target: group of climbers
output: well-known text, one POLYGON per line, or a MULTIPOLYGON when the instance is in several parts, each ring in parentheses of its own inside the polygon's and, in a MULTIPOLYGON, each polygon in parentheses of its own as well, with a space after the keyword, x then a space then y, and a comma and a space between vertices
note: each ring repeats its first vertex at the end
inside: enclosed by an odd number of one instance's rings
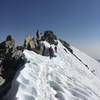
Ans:
MULTIPOLYGON (((45 46, 44 40, 47 40, 43 37, 44 35, 43 33, 39 33, 38 29, 36 33, 36 38, 34 38, 30 35, 25 39, 25 41, 24 41, 24 46, 26 49, 28 49, 28 50, 32 50, 37 53, 43 55, 43 56, 50 56, 50 58, 54 57, 54 50, 55 50, 55 52, 57 53, 57 45, 55 45, 55 47, 53 51, 53 48, 51 46, 50 47, 47 47, 45 46)), ((51 44, 50 45, 51 45, 51 44)))
POLYGON ((52 47, 49 48, 49 52, 50 60, 54 55, 54 51, 52 47))

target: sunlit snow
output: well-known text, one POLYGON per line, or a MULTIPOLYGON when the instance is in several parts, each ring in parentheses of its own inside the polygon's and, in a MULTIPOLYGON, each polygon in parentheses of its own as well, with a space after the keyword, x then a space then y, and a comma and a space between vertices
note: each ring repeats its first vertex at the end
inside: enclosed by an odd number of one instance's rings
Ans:
MULTIPOLYGON (((8 99, 9 100, 100 100, 100 64, 98 63, 90 57, 73 47, 72 48, 75 54, 79 59, 78 59, 66 49, 59 41, 58 45, 58 49, 56 54, 55 52, 56 57, 54 57, 51 59, 48 57, 43 56, 39 55, 32 51, 25 50, 24 53, 27 59, 27 61, 25 65, 21 67, 21 68, 17 73, 14 80, 13 81, 12 86, 9 92, 6 97, 6 100, 8 99), (96 70, 95 74, 91 72, 91 70, 96 70), (84 65, 84 64, 88 65, 89 69, 84 65), (66 50, 65 52, 64 47, 66 50), (81 61, 78 60, 81 59, 81 61)), ((44 44, 47 46, 49 46, 48 42, 44 44)), ((53 44, 52 47, 54 47, 53 44)))

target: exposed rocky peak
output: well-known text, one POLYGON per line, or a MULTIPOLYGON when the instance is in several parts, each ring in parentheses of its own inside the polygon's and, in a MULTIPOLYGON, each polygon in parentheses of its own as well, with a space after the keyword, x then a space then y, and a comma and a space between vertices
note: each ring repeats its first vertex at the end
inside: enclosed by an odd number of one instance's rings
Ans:
POLYGON ((4 94, 5 95, 9 88, 10 88, 11 84, 12 81, 15 75, 17 70, 19 69, 18 66, 23 65, 25 62, 25 57, 23 51, 23 46, 19 46, 15 47, 15 41, 12 37, 11 35, 8 35, 6 39, 6 40, 1 43, 0 44, 0 100, 4 94))
POLYGON ((34 38, 35 37, 33 37, 30 35, 28 35, 25 39, 24 44, 24 48, 28 49, 29 50, 34 50, 34 49, 36 46, 36 42, 34 38))
POLYGON ((6 40, 1 43, 0 44, 0 57, 6 57, 4 56, 12 52, 15 47, 15 41, 12 37, 11 35, 8 35, 6 39, 6 40))
POLYGON ((55 41, 56 39, 57 41, 57 36, 55 35, 53 31, 44 31, 44 35, 42 37, 43 40, 45 40, 51 44, 56 44, 55 41))
POLYGON ((51 37, 56 40, 57 40, 57 36, 55 35, 53 31, 44 31, 44 37, 46 38, 51 37))

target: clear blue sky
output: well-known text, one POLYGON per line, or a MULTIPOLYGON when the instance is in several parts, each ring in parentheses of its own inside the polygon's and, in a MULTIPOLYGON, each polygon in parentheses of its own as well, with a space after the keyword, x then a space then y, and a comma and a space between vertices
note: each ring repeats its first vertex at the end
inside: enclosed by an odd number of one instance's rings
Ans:
POLYGON ((100 0, 0 0, 0 41, 1 41, 5 38, 8 33, 12 33, 12 35, 16 38, 17 42, 17 44, 19 40, 19 44, 24 38, 29 33, 35 32, 38 28, 40 31, 49 30, 47 29, 52 30, 60 37, 64 39, 76 47, 85 52, 92 57, 100 59, 100 0))

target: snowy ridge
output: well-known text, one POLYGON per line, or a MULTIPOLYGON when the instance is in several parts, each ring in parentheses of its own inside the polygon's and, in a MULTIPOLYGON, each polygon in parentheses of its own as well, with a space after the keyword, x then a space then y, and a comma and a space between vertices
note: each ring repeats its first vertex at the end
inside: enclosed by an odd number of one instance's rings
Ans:
POLYGON ((95 60, 84 53, 83 52, 79 52, 81 51, 73 47, 70 47, 74 50, 74 54, 78 56, 76 57, 79 57, 80 58, 83 63, 84 61, 84 64, 88 65, 89 69, 89 70, 93 71, 94 70, 93 74, 94 73, 100 80, 100 63, 99 63, 95 60))
MULTIPOLYGON (((49 60, 49 57, 42 56, 37 54, 36 53, 31 51, 25 50, 24 53, 28 61, 26 63, 19 71, 16 75, 15 79, 13 80, 12 87, 8 94, 7 95, 6 100, 8 99, 9 100, 100 100, 100 80, 99 73, 95 73, 96 75, 93 74, 90 70, 85 67, 83 63, 79 61, 76 57, 67 50, 59 41, 58 46, 58 51, 55 55, 57 56, 49 60), (65 52, 64 47, 66 50, 65 52)), ((76 49, 77 48, 72 47, 73 50, 75 54, 78 57, 86 64, 90 67, 88 68, 94 69, 97 71, 99 69, 100 64, 98 63, 94 60, 76 49), (85 60, 85 57, 86 58, 88 59, 85 60), (91 63, 92 60, 92 65, 91 63)), ((49 46, 49 45, 46 41, 44 45, 49 46)), ((54 47, 53 44, 52 47, 54 47)))

